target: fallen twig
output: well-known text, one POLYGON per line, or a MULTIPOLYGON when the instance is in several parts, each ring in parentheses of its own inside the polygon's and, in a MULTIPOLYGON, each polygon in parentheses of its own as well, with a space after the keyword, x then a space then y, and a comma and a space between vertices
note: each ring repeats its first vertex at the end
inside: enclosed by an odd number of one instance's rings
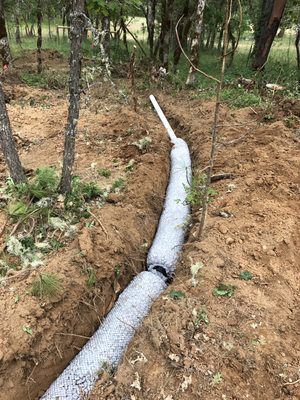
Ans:
POLYGON ((108 233, 100 219, 94 214, 89 210, 90 215, 96 220, 102 229, 103 231, 106 235, 106 237, 108 237, 108 233))
POLYGON ((225 173, 221 174, 217 174, 212 176, 211 178, 211 182, 216 182, 220 180, 227 179, 233 179, 234 177, 234 175, 230 173, 225 173))
POLYGON ((293 385, 299 383, 300 383, 300 378, 295 381, 291 382, 287 382, 282 385, 284 386, 293 385))

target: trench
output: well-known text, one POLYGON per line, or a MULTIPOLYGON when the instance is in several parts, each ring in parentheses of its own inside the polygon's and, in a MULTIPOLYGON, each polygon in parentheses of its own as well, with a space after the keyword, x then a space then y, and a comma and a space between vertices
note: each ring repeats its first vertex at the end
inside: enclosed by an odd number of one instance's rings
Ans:
POLYGON ((83 395, 88 395, 94 385, 101 370, 116 367, 121 359, 130 341, 144 318, 148 313, 153 302, 163 291, 174 274, 176 265, 186 233, 186 224, 190 211, 189 207, 185 202, 186 193, 184 187, 190 181, 191 171, 191 161, 188 147, 185 141, 177 137, 164 116, 154 97, 150 96, 151 101, 167 131, 173 146, 171 152, 171 168, 164 206, 155 236, 147 257, 147 270, 138 274, 122 293, 114 306, 96 332, 63 372, 51 385, 40 400, 80 400, 83 395))

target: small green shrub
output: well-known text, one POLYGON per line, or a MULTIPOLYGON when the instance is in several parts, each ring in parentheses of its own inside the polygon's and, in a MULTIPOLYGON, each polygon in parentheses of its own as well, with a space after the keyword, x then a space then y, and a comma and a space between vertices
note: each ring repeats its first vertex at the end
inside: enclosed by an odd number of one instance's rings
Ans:
POLYGON ((259 95, 241 88, 224 88, 221 94, 221 100, 224 102, 228 103, 228 105, 234 107, 238 108, 254 106, 258 106, 260 105, 262 101, 260 96, 259 95))
MULTIPOLYGON (((206 188, 207 178, 206 174, 202 174, 198 176, 196 175, 195 174, 192 178, 192 182, 188 185, 184 185, 184 188, 186 192, 186 197, 185 202, 193 206, 203 206, 203 204, 205 200, 205 194, 206 188)), ((213 197, 217 195, 217 192, 212 188, 208 188, 208 199, 210 203, 213 199, 213 197)))
POLYGON ((234 295, 236 288, 236 286, 229 284, 220 283, 213 291, 213 295, 219 297, 231 297, 234 295))
POLYGON ((126 181, 122 178, 118 178, 120 179, 115 180, 112 185, 111 190, 111 192, 119 192, 125 188, 126 186, 126 181))
POLYGON ((102 168, 98 170, 99 175, 100 175, 107 178, 111 176, 111 170, 110 170, 106 168, 102 168))

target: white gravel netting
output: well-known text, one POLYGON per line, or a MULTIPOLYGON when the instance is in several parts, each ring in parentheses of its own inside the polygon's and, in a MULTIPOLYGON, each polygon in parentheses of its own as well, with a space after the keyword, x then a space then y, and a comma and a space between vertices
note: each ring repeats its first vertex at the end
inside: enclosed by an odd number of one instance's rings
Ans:
POLYGON ((147 269, 155 273, 157 269, 161 273, 161 268, 156 267, 162 267, 168 277, 172 276, 175 270, 176 263, 178 259, 184 239, 189 217, 190 209, 185 201, 186 197, 186 193, 185 186, 189 186, 191 182, 191 161, 188 146, 184 140, 177 138, 174 142, 173 148, 171 152, 171 169, 164 207, 153 243, 149 251, 147 259, 147 269))
POLYGON ((133 280, 120 296, 114 307, 107 316, 101 326, 64 371, 52 384, 40 400, 79 400, 83 394, 88 394, 91 390, 102 368, 108 366, 116 366, 120 360, 133 335, 143 319, 148 313, 153 301, 162 293, 166 286, 162 279, 156 275, 149 272, 143 272, 138 275, 133 280))

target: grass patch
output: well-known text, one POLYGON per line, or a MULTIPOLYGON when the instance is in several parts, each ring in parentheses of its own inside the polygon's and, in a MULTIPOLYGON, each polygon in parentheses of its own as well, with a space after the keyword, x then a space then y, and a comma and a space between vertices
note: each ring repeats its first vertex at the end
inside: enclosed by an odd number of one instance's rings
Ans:
POLYGON ((57 296, 60 292, 62 288, 62 283, 60 278, 53 274, 51 274, 41 273, 36 280, 32 283, 31 292, 32 295, 38 297, 42 298, 43 297, 53 297, 57 296))

